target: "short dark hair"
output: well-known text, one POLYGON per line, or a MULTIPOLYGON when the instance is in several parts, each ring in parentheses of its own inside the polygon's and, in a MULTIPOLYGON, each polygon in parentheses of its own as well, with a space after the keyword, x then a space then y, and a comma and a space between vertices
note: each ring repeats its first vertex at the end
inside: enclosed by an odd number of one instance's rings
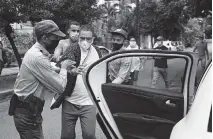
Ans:
POLYGON ((71 25, 72 25, 80 26, 80 23, 76 21, 69 21, 69 22, 68 26, 69 24, 68 29, 70 29, 71 25))
POLYGON ((94 32, 93 29, 91 25, 85 24, 87 25, 82 25, 80 31, 81 33, 82 29, 84 31, 91 31, 94 36, 94 32))

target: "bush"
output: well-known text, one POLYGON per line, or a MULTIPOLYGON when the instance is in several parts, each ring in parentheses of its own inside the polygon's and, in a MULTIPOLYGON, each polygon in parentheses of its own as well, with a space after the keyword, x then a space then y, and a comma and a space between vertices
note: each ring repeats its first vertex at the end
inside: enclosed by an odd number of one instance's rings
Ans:
POLYGON ((198 36, 203 35, 203 33, 200 23, 199 25, 199 20, 197 18, 193 18, 189 20, 186 26, 184 26, 184 33, 182 35, 183 39, 183 43, 184 43, 186 47, 193 47, 196 42, 197 35, 198 36))
MULTIPOLYGON (((17 48, 19 53, 21 56, 22 58, 24 55, 33 44, 33 34, 31 33, 27 33, 15 32, 15 35, 14 42, 17 48)), ((2 36, 3 47, 12 51, 13 52, 12 48, 9 42, 9 41, 6 36, 2 35, 3 37, 2 36)), ((13 62, 17 60, 16 59, 14 53, 12 53, 12 60, 13 62)))

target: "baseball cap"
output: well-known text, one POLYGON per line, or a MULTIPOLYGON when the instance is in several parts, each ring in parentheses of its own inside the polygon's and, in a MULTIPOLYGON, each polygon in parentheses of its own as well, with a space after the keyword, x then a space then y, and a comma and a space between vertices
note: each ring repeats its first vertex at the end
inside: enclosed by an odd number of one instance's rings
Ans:
POLYGON ((35 27, 35 29, 34 27, 36 35, 43 35, 48 34, 50 33, 60 37, 65 37, 66 35, 62 32, 61 32, 59 28, 54 21, 50 20, 45 20, 38 22, 35 27))
POLYGON ((111 34, 119 34, 125 37, 126 40, 127 38, 127 32, 122 29, 117 29, 113 31, 112 30, 111 34))
POLYGON ((163 40, 163 37, 162 36, 158 36, 157 39, 158 40, 163 40))

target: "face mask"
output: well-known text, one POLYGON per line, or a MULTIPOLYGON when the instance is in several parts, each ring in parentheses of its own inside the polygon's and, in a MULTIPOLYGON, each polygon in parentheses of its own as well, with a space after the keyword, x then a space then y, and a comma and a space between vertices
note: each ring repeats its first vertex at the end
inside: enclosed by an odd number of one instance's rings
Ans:
POLYGON ((87 51, 90 47, 92 43, 88 43, 85 39, 84 41, 80 42, 82 41, 79 41, 79 46, 81 47, 83 51, 87 51))
POLYGON ((121 44, 113 43, 113 51, 115 51, 120 50, 123 46, 123 44, 121 44))
POLYGON ((130 46, 133 47, 137 46, 136 45, 136 42, 130 42, 130 46))
POLYGON ((51 43, 47 45, 46 46, 46 50, 51 54, 53 54, 55 49, 58 45, 59 44, 59 40, 51 40, 51 43))

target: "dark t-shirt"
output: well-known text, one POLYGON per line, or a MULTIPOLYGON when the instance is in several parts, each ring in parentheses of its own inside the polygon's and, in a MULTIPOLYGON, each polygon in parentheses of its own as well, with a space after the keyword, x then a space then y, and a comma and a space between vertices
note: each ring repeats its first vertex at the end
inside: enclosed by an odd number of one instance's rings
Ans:
MULTIPOLYGON (((165 58, 158 58, 160 59, 156 58, 154 65, 155 67, 162 68, 168 68, 167 59, 165 58)), ((167 47, 163 45, 159 45, 159 46, 153 49, 158 50, 168 50, 168 48, 167 47)))

